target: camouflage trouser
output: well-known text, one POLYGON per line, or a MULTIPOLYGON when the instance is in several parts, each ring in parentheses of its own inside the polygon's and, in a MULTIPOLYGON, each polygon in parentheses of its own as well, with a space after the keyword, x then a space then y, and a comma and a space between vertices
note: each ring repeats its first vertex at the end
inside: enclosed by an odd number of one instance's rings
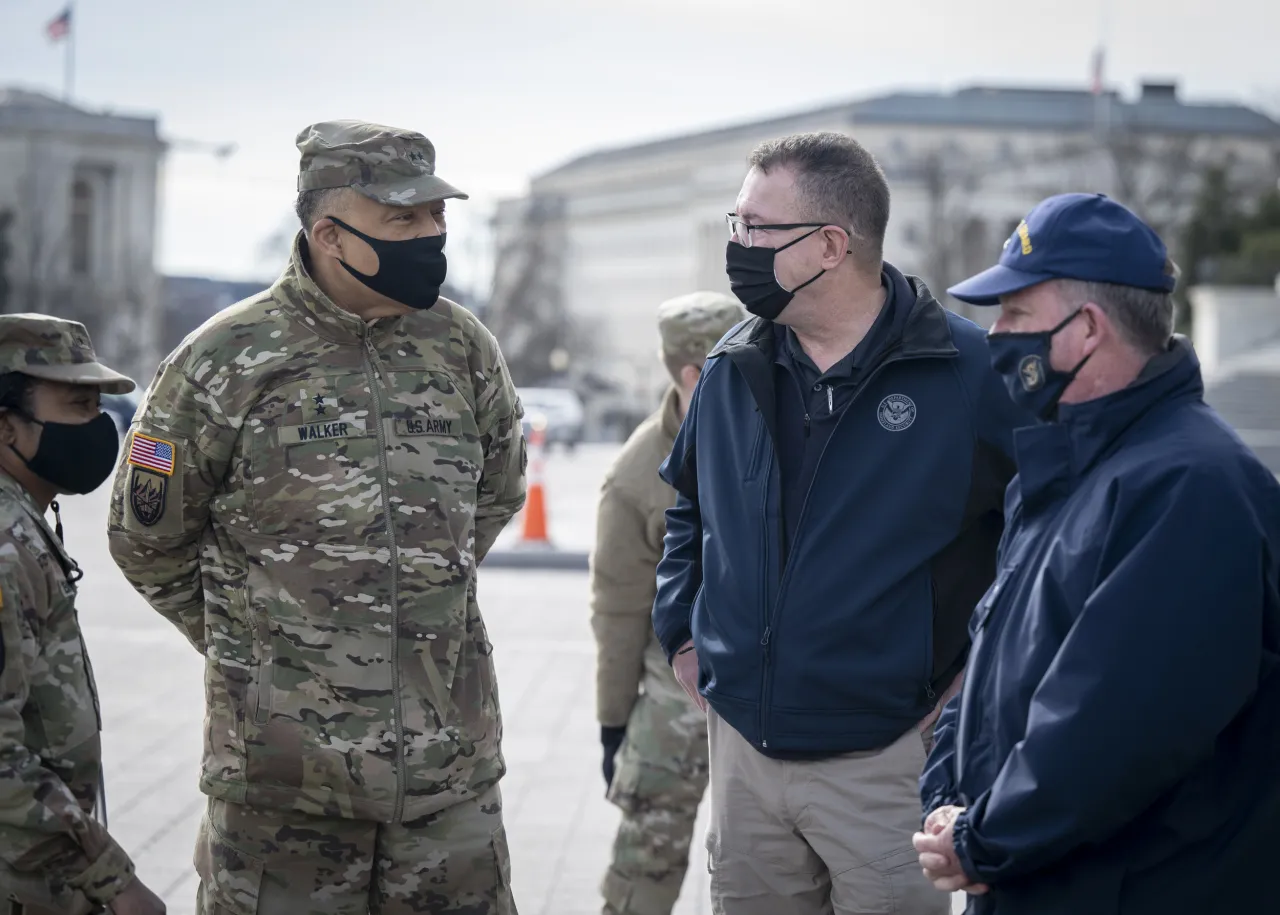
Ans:
POLYGON ((196 908, 197 915, 365 915, 369 913, 465 913, 469 915, 517 915, 510 888, 510 867, 499 790, 496 786, 476 800, 465 802, 430 816, 398 825, 312 817, 297 813, 261 810, 211 799, 196 843, 195 863, 200 879, 196 908))
POLYGON ((109 912, 108 908, 94 903, 90 903, 82 897, 69 908, 65 906, 54 908, 28 903, 17 902, 12 896, 8 899, 0 898, 0 915, 66 915, 70 911, 92 915, 109 912))
POLYGON ((616 757, 615 776, 608 797, 624 814, 615 842, 612 863, 602 883, 605 915, 669 915, 677 899, 685 876, 698 807, 708 784, 707 716, 682 695, 661 700, 642 694, 629 718, 626 739, 616 757))

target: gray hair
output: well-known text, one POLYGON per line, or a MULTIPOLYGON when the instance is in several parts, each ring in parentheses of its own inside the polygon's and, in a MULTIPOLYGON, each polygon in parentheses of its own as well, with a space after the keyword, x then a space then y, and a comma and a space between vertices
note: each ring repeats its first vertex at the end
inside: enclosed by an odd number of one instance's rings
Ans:
POLYGON ((859 266, 879 271, 883 255, 883 244, 890 210, 890 192, 884 173, 872 155, 854 139, 834 131, 793 135, 761 143, 749 156, 748 165, 765 173, 776 166, 794 170, 801 203, 809 212, 801 218, 805 220, 823 220, 851 232, 850 250, 859 266))
MULTIPOLYGON (((1175 307, 1172 293, 1109 283, 1061 279, 1055 281, 1062 295, 1073 310, 1091 301, 1101 308, 1116 325, 1127 342, 1143 354, 1155 355, 1165 350, 1173 333, 1175 317, 1175 307)), ((1165 270, 1176 278, 1180 271, 1171 260, 1165 270)))
POLYGON ((303 231, 309 234, 316 221, 324 215, 322 211, 336 207, 340 196, 347 189, 339 187, 300 191, 295 202, 295 212, 301 223, 303 231))

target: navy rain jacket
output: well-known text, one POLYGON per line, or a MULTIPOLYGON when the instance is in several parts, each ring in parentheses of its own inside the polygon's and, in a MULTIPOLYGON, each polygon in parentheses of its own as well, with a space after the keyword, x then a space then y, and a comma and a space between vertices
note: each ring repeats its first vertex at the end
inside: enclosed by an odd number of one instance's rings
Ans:
POLYGON ((955 829, 956 851, 970 877, 993 887, 989 895, 970 898, 974 915, 1231 915, 1278 910, 1274 878, 1280 825, 1280 485, 1205 402, 1198 362, 1186 342, 1178 340, 1129 387, 1102 399, 1061 408, 1060 422, 1017 430, 1018 475, 1009 490, 997 578, 970 623, 973 647, 963 691, 945 708, 921 787, 925 813, 945 804, 966 806, 955 829))
POLYGON ((942 308, 922 283, 885 265, 886 279, 894 285, 892 331, 860 379, 820 458, 784 561, 782 508, 776 446, 775 339, 771 323, 756 318, 737 327, 711 352, 662 477, 678 491, 677 505, 667 512, 667 534, 653 615, 655 631, 669 658, 690 637, 698 650, 701 692, 719 715, 762 753, 778 758, 817 757, 887 747, 929 713, 966 660, 971 610, 994 577, 996 546, 1003 528, 1003 494, 1012 474, 1012 429, 1026 423, 991 368, 983 330, 942 308))

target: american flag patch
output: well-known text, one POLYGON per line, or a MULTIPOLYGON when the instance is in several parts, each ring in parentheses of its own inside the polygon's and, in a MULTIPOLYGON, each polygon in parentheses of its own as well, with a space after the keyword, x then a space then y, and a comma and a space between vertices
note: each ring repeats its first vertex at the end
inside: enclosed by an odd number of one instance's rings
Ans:
POLYGON ((167 475, 173 475, 175 446, 171 443, 149 437, 135 432, 132 438, 128 459, 129 464, 167 475))

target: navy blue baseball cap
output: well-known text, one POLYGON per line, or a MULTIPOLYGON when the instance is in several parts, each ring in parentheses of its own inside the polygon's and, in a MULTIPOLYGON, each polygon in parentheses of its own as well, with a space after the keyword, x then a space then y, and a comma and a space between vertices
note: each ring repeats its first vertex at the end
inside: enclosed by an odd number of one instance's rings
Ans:
POLYGON ((1101 194, 1068 193, 1051 197, 1038 204, 1017 227, 1006 243, 996 265, 948 289, 950 296, 975 305, 999 305, 999 298, 1052 279, 1070 279, 1114 284, 1172 293, 1177 280, 1164 243, 1150 227, 1123 205, 1101 194))

